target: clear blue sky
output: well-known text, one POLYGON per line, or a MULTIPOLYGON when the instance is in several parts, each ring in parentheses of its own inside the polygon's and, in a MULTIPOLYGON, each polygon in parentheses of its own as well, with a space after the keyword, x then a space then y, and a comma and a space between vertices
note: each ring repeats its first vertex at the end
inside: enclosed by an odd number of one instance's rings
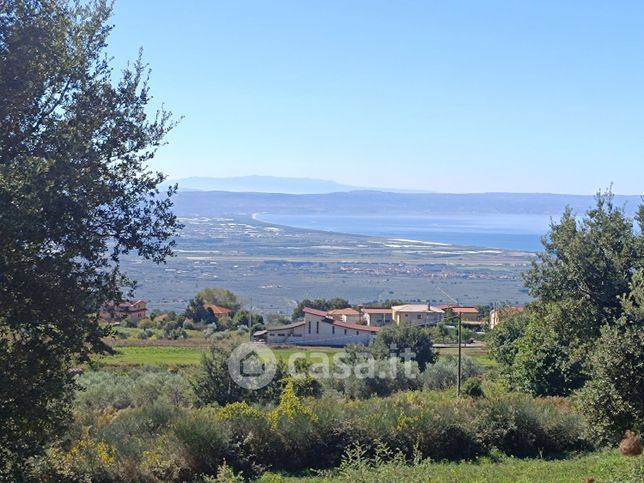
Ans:
POLYGON ((644 192, 644 3, 619 1, 367 0, 200 0, 117 0, 109 49, 118 66, 135 57, 140 45, 152 69, 151 86, 155 99, 185 118, 151 165, 175 178, 194 176, 223 177, 256 174, 321 178, 357 185, 463 192, 499 191, 524 192, 593 193, 613 182, 616 193, 637 194, 644 192))

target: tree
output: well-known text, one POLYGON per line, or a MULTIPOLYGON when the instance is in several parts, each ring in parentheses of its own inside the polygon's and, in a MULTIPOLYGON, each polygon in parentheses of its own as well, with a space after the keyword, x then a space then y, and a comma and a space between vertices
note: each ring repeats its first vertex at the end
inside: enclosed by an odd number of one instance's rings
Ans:
POLYGON ((527 326, 525 335, 517 341, 517 351, 513 363, 510 379, 514 386, 523 391, 539 396, 569 395, 572 391, 581 387, 586 382, 581 370, 581 361, 572 355, 570 346, 560 339, 550 325, 546 323, 534 322, 527 326))
POLYGON ((519 348, 517 343, 525 334, 526 327, 529 319, 529 313, 525 311, 507 313, 503 319, 502 323, 500 323, 486 334, 486 338, 492 357, 500 363, 501 367, 506 373, 510 372, 519 348))
POLYGON ((157 189, 164 176, 149 170, 147 164, 173 125, 169 112, 159 111, 154 119, 148 120, 147 108, 150 98, 147 85, 147 69, 140 58, 125 69, 116 84, 104 50, 111 27, 108 23, 111 12, 106 1, 72 3, 62 0, 4 0, 0 6, 0 274, 0 478, 19 479, 25 462, 63 429, 68 418, 73 386, 70 365, 103 348, 97 313, 100 306, 108 300, 122 300, 122 292, 135 287, 118 266, 123 254, 132 253, 161 264, 172 252, 173 238, 180 226, 171 211, 173 188, 163 195, 157 189))
POLYGON ((445 342, 445 338, 449 335, 449 331, 445 324, 443 322, 439 322, 437 326, 437 330, 438 334, 441 338, 443 345, 445 342))
POLYGON ((292 318, 297 319, 304 316, 303 310, 307 307, 325 311, 329 311, 335 309, 347 308, 351 306, 346 299, 336 297, 331 299, 317 299, 313 300, 309 299, 305 299, 299 302, 293 313, 292 318))
POLYGON ((633 273, 642 267, 644 260, 644 237, 641 232, 644 212, 644 206, 640 207, 638 216, 639 232, 634 229, 634 221, 626 216, 623 209, 614 206, 612 193, 598 193, 595 205, 578 221, 570 209, 566 210, 559 223, 552 223, 550 231, 543 241, 544 251, 525 276, 526 285, 537 300, 532 305, 534 320, 529 323, 525 335, 518 343, 521 347, 514 363, 515 380, 520 382, 520 386, 538 394, 567 394, 584 383, 589 378, 590 358, 603 327, 614 325, 622 316, 623 308, 619 298, 628 292, 633 273))
POLYGON ((196 295, 199 297, 207 304, 216 304, 230 309, 235 312, 240 309, 241 305, 236 295, 229 290, 222 288, 204 288, 196 295))
POLYGON ((639 434, 644 433, 644 271, 639 271, 633 278, 629 295, 621 298, 624 314, 617 324, 604 326, 591 359, 591 379, 583 389, 580 395, 581 407, 587 418, 589 431, 599 444, 616 444, 621 438, 626 430, 632 430, 639 434))
POLYGON ((548 305, 543 309, 551 313, 559 310, 554 304, 566 304, 566 311, 562 320, 552 320, 553 326, 560 336, 570 341, 574 346, 590 344, 599 336, 601 327, 617 320, 621 315, 620 297, 628 292, 631 277, 635 270, 642 267, 644 253, 640 248, 644 242, 642 234, 635 233, 633 220, 626 216, 623 209, 614 206, 612 193, 608 192, 596 196, 596 206, 588 210, 579 223, 570 209, 566 210, 559 223, 552 223, 549 234, 543 239, 544 251, 538 255, 539 259, 525 275, 525 281, 531 295, 548 305))
POLYGON ((262 315, 255 313, 252 314, 252 323, 249 324, 249 320, 251 319, 251 315, 249 311, 245 310, 240 310, 234 315, 232 322, 234 327, 242 326, 249 327, 249 325, 264 325, 264 320, 262 315))
POLYGON ((406 324, 402 324, 398 326, 394 325, 384 327, 378 334, 373 344, 372 351, 377 358, 387 358, 392 354, 396 356, 400 356, 404 354, 407 349, 415 354, 412 360, 416 361, 421 371, 429 364, 433 363, 436 358, 436 354, 433 349, 433 345, 429 329, 406 324))
POLYGON ((189 319, 198 324, 204 324, 206 325, 219 322, 217 318, 211 310, 207 309, 204 305, 205 301, 201 295, 197 295, 192 299, 189 302, 184 314, 189 319))

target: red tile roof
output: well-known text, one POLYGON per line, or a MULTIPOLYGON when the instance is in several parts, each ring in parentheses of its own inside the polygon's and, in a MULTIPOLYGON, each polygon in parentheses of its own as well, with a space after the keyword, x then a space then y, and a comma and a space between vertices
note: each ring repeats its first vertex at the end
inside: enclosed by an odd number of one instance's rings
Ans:
POLYGON ((360 312, 350 307, 347 308, 335 309, 334 309, 328 312, 329 315, 351 315, 355 316, 360 315, 360 312))
POLYGON ((390 308, 386 308, 366 307, 368 308, 363 308, 363 312, 369 314, 392 314, 392 309, 390 308))
POLYGON ((218 316, 221 315, 226 315, 231 314, 232 310, 228 308, 214 304, 204 304, 204 308, 208 309, 212 311, 214 315, 218 316))
POLYGON ((456 306, 458 307, 452 307, 451 310, 456 313, 467 314, 477 314, 480 312, 474 307, 460 307, 456 306))
POLYGON ((326 317, 328 312, 312 308, 306 307, 303 310, 304 313, 318 316, 322 317, 326 317))

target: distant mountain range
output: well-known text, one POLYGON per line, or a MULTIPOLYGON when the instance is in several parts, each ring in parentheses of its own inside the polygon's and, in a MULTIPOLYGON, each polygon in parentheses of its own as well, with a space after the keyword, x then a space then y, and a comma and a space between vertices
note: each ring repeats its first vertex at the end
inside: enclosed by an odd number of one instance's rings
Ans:
MULTIPOLYGON (((466 214, 475 214, 479 213, 560 215, 566 206, 570 206, 576 213, 581 214, 594 204, 594 196, 572 195, 503 193, 456 194, 424 193, 420 194, 368 191, 367 190, 321 194, 250 193, 219 191, 182 191, 175 196, 175 213, 180 216, 198 216, 247 215, 255 213, 298 214, 316 213, 321 214, 348 215, 362 214, 371 215, 466 214)), ((624 206, 630 215, 634 214, 642 199, 638 196, 628 196, 616 195, 614 201, 617 206, 624 206)))
POLYGON ((191 177, 167 181, 165 185, 177 183, 181 191, 217 191, 265 193, 300 194, 319 194, 345 192, 360 190, 372 190, 403 193, 419 193, 420 191, 362 187, 338 183, 334 181, 308 178, 262 176, 255 175, 247 176, 222 178, 208 177, 191 177))

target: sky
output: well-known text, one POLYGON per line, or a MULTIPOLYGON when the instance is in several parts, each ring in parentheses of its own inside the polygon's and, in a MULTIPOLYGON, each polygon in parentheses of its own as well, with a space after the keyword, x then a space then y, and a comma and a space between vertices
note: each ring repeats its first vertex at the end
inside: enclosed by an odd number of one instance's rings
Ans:
POLYGON ((155 105, 162 103, 182 120, 150 166, 172 177, 268 175, 329 179, 352 185, 452 192, 537 192, 591 194, 612 184, 616 194, 641 194, 644 187, 644 3, 623 1, 369 0, 116 0, 109 49, 117 69, 136 57, 139 47, 152 70, 150 83, 155 105))

